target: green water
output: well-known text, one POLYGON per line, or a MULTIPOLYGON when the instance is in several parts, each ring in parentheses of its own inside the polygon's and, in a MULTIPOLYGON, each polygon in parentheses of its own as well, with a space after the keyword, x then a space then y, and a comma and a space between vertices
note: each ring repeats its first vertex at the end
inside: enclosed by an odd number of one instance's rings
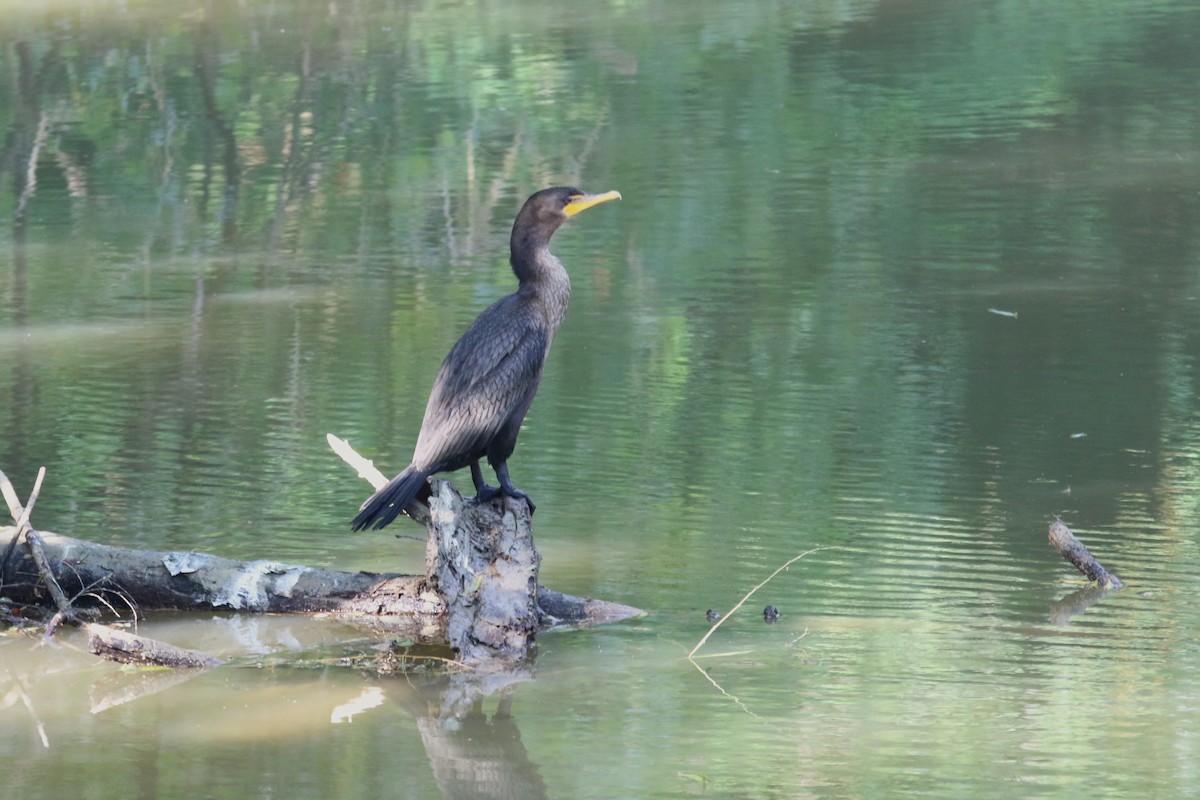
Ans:
POLYGON ((34 525, 105 543, 370 570, 421 569, 421 529, 408 522, 371 536, 348 533, 367 486, 326 449, 326 431, 346 437, 389 472, 407 464, 432 378, 445 352, 478 311, 514 286, 505 253, 512 217, 529 192, 561 182, 625 195, 580 216, 554 238, 575 292, 510 467, 515 484, 533 495, 544 585, 646 608, 633 623, 542 636, 535 664, 471 708, 471 680, 373 676, 325 662, 365 635, 324 621, 238 617, 149 619, 143 632, 228 657, 235 664, 182 682, 131 675, 88 656, 70 633, 49 648, 23 637, 0 639, 0 760, 11 797, 262 797, 845 798, 1182 797, 1200 795, 1200 611, 1192 598, 1200 562, 1200 103, 1200 8, 1194 0, 1042 5, 1014 2, 654 2, 122 2, 53 0, 0 5, 0 130, 0 466, 25 493, 47 466, 34 525), (1085 583, 1046 543, 1046 524, 1058 513, 1128 585, 1100 599, 1072 597, 1085 583), (767 584, 704 645, 701 672, 684 658, 708 628, 705 609, 726 610, 790 557, 820 547, 767 584), (768 627, 759 613, 770 602, 783 616, 768 627))

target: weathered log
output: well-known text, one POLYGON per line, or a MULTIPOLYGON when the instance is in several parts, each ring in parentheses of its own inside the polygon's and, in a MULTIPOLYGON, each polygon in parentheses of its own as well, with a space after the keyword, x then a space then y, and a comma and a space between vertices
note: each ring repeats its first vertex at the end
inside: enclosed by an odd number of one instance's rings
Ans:
MULTIPOLYGON (((325 570, 264 560, 245 562, 197 552, 168 552, 112 547, 43 531, 40 538, 58 584, 79 603, 91 606, 104 599, 114 605, 125 600, 143 610, 228 610, 284 613, 295 612, 359 612, 377 615, 436 615, 445 609, 421 590, 422 577, 325 570)), ((16 547, 0 571, 0 594, 22 603, 43 604, 46 598, 34 563, 16 547)), ((0 551, 6 549, 17 534, 15 527, 0 528, 0 551)))
POLYGON ((1062 521, 1058 518, 1049 525, 1048 536, 1049 542, 1071 563, 1090 580, 1096 581, 1099 587, 1119 589, 1123 587, 1123 582, 1116 576, 1109 573, 1062 521))
MULTIPOLYGON (((426 571, 429 582, 445 605, 446 638, 462 662, 477 666, 490 664, 508 668, 527 655, 544 617, 538 609, 537 577, 541 559, 534 546, 531 529, 531 505, 499 495, 488 503, 467 503, 447 481, 436 481, 404 510, 406 514, 427 527, 426 571)), ((327 433, 327 441, 331 448, 377 490, 387 484, 388 478, 344 440, 327 433)))
POLYGON ((176 668, 206 668, 220 665, 223 661, 198 651, 185 649, 156 640, 132 634, 103 625, 93 623, 85 626, 89 637, 89 652, 111 661, 142 666, 162 666, 176 668))
POLYGON ((446 623, 448 641, 463 662, 477 664, 498 659, 500 663, 511 663, 525 656, 542 621, 537 600, 537 580, 540 557, 533 544, 528 506, 525 501, 501 496, 486 504, 467 503, 448 481, 435 481, 428 502, 429 514, 425 523, 431 536, 426 561, 432 583, 447 606, 446 623))
MULTIPOLYGON (((322 613, 399 628, 421 641, 446 642, 446 603, 440 598, 437 582, 426 576, 329 570, 265 560, 244 562, 198 552, 164 552, 113 547, 41 531, 42 544, 56 580, 76 605, 136 606, 140 611, 169 610, 221 610, 284 613, 322 613)), ((17 546, 17 528, 0 526, 0 554, 7 554, 0 566, 0 595, 19 603, 45 606, 49 598, 26 548, 17 546)), ((540 626, 604 623, 625 619, 642 612, 629 606, 568 596, 542 589, 538 593, 540 626)), ((435 481, 435 494, 447 498, 438 529, 448 542, 463 541, 448 529, 447 521, 457 519, 459 525, 481 526, 481 516, 503 523, 506 514, 516 526, 524 504, 499 499, 479 506, 435 481)), ((476 577, 464 572, 466 592, 459 591, 464 602, 471 598, 476 577)))
MULTIPOLYGON (((447 481, 438 480, 404 511, 428 528, 427 573, 432 586, 446 603, 446 630, 448 642, 463 662, 478 666, 489 664, 509 668, 528 653, 537 630, 553 619, 572 619, 571 612, 599 621, 588 614, 596 612, 612 621, 641 613, 626 607, 572 598, 570 603, 555 602, 554 611, 547 611, 542 602, 537 581, 540 557, 534 546, 531 527, 532 508, 526 501, 499 496, 483 504, 465 500, 447 481)), ((327 433, 328 445, 378 491, 389 479, 344 440, 327 433)), ((550 600, 561 602, 562 596, 547 595, 550 600)))
MULTIPOLYGON (((547 607, 541 606, 537 576, 540 558, 533 544, 530 506, 524 500, 498 496, 485 504, 466 500, 445 480, 434 481, 428 493, 405 511, 429 530, 426 576, 343 572, 265 561, 242 562, 202 553, 131 550, 90 543, 32 529, 27 522, 37 492, 24 508, 1 472, 0 485, 17 527, 0 529, 0 598, 44 606, 46 590, 51 592, 61 615, 72 613, 75 605, 128 606, 142 611, 228 609, 238 611, 289 613, 330 613, 400 628, 420 643, 449 643, 460 660, 477 667, 491 665, 509 667, 528 653, 536 631, 549 625, 612 622, 642 613, 631 607, 546 592, 547 607), (31 546, 20 550, 16 543, 23 540, 31 546)), ((344 441, 330 435, 326 438, 337 453, 378 489, 388 479, 344 441)))

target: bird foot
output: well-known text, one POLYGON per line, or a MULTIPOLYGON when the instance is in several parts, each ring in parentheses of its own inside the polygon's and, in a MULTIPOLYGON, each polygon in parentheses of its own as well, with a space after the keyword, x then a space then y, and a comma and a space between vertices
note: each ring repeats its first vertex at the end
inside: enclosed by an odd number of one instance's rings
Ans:
POLYGON ((496 487, 483 484, 477 488, 477 493, 475 497, 475 502, 478 503, 488 502, 498 496, 502 495, 525 500, 528 505, 531 516, 537 507, 527 493, 511 486, 504 486, 496 487))

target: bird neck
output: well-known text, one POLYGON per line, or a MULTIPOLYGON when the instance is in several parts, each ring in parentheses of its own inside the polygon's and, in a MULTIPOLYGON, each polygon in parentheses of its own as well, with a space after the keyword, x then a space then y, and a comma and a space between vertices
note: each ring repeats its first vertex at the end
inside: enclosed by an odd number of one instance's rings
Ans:
POLYGON ((571 292, 569 275, 559 260, 549 250, 544 243, 541 247, 518 249, 514 247, 511 259, 512 268, 520 283, 519 294, 535 301, 541 306, 552 328, 556 330, 565 315, 571 292))

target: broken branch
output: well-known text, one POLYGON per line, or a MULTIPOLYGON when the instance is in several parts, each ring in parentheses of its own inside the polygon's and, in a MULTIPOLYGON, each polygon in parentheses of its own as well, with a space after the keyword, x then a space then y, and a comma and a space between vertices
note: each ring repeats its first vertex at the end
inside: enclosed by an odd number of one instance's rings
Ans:
POLYGON ((1095 581, 1101 587, 1118 589, 1123 587, 1123 582, 1116 576, 1109 573, 1065 524, 1061 519, 1057 518, 1049 525, 1048 536, 1049 542, 1071 563, 1090 580, 1095 581))
POLYGON ((177 668, 205 668, 220 665, 222 661, 204 653, 179 647, 160 641, 120 631, 104 625, 89 624, 85 627, 89 635, 89 652, 111 661, 142 666, 161 666, 177 668))

